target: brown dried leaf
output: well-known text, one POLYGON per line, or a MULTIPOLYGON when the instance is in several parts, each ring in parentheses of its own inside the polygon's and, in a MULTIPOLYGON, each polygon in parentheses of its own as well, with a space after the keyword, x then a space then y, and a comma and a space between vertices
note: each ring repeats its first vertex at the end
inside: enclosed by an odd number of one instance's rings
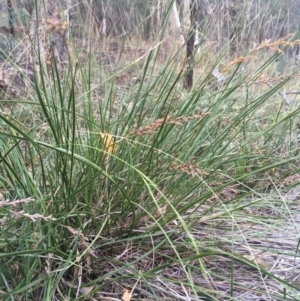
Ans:
POLYGON ((122 297, 122 301, 130 301, 132 297, 132 293, 130 292, 126 289, 125 290, 122 297))
POLYGON ((168 206, 168 204, 167 204, 163 206, 158 209, 153 215, 154 218, 157 219, 159 218, 166 213, 168 206))
POLYGON ((80 292, 85 295, 87 295, 95 288, 92 286, 88 287, 84 287, 80 288, 80 292))
POLYGON ((103 138, 103 143, 105 147, 105 151, 110 154, 112 154, 116 152, 117 148, 117 143, 115 143, 111 134, 107 133, 100 133, 102 140, 103 138))

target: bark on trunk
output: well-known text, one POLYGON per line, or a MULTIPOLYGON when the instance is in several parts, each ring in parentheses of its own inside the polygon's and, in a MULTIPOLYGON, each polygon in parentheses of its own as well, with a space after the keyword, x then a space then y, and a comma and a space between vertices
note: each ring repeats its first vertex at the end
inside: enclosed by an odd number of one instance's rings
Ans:
POLYGON ((170 17, 170 23, 171 35, 175 37, 175 39, 179 38, 180 44, 183 45, 184 43, 184 38, 181 32, 181 27, 178 10, 177 9, 176 1, 174 1, 172 5, 170 17))
MULTIPOLYGON (((29 23, 29 33, 25 39, 22 53, 17 55, 18 59, 17 61, 11 58, 14 63, 13 68, 7 61, 1 66, 0 83, 0 97, 5 97, 14 98, 18 97, 26 91, 31 85, 34 80, 34 75, 38 75, 41 66, 45 69, 52 66, 56 62, 59 72, 63 72, 69 60, 69 50, 67 40, 67 28, 71 18, 77 0, 37 0, 31 12, 29 23)), ((11 1, 7 0, 8 9, 12 10, 11 1)))
POLYGON ((183 18, 182 22, 183 26, 183 31, 184 37, 187 37, 188 33, 189 30, 191 25, 190 12, 190 4, 191 0, 184 0, 182 4, 183 6, 183 18))
POLYGON ((46 63, 46 65, 51 66, 55 60, 61 70, 65 67, 68 62, 67 28, 69 23, 69 8, 74 6, 74 1, 62 0, 59 1, 55 0, 45 0, 43 1, 37 1, 35 6, 31 14, 29 24, 29 36, 26 42, 27 50, 26 57, 27 61, 26 63, 32 64, 35 69, 42 63, 46 63))
POLYGON ((191 25, 190 30, 188 34, 187 41, 187 63, 188 61, 187 68, 186 79, 185 86, 187 90, 191 90, 191 89, 193 85, 193 62, 195 43, 195 32, 197 28, 197 22, 196 17, 197 9, 196 0, 191 0, 190 5, 190 15, 191 25))
POLYGON ((13 12, 13 8, 11 0, 7 0, 7 5, 9 20, 9 30, 11 35, 13 36, 15 35, 14 28, 13 12))

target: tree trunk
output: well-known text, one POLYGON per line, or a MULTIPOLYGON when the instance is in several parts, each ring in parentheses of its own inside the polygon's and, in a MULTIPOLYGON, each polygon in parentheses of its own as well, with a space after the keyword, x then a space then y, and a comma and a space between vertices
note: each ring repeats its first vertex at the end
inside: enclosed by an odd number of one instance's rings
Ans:
MULTIPOLYGON (((52 67, 55 63, 60 73, 63 72, 69 61, 69 52, 67 40, 67 28, 77 0, 35 0, 35 6, 32 8, 29 23, 29 33, 24 40, 24 46, 21 53, 17 55, 17 60, 12 57, 4 62, 1 67, 0 82, 0 97, 16 98, 23 94, 31 86, 34 79, 34 75, 38 75, 41 66, 45 70, 52 67), (13 61, 13 66, 8 62, 13 61)), ((11 17, 13 8, 10 0, 7 0, 7 7, 11 17)), ((12 34, 13 29, 12 22, 9 22, 10 32, 12 34)))
POLYGON ((191 24, 187 39, 187 69, 185 86, 187 90, 191 90, 191 89, 193 85, 193 64, 194 64, 193 60, 194 56, 195 40, 195 34, 197 27, 197 22, 196 18, 197 12, 197 0, 191 0, 190 5, 190 16, 191 24))
POLYGON ((190 29, 191 24, 190 13, 190 1, 192 0, 183 0, 182 4, 183 8, 183 21, 182 19, 183 27, 183 33, 186 38, 190 29))
MULTIPOLYGON (((170 21, 170 27, 172 34, 175 38, 175 39, 179 38, 180 44, 183 45, 184 43, 184 38, 181 32, 181 25, 179 15, 177 8, 176 1, 173 1, 172 8, 171 6, 170 21)), ((171 1, 172 3, 172 0, 171 1)))
POLYGON ((7 0, 7 5, 9 21, 9 30, 11 35, 13 36, 15 35, 14 28, 13 11, 12 1, 11 0, 7 0))
POLYGON ((38 69, 41 63, 46 63, 47 66, 52 66, 55 61, 60 70, 67 65, 69 52, 67 41, 67 28, 69 23, 70 7, 74 7, 74 1, 62 0, 45 0, 41 1, 36 1, 36 5, 32 11, 29 22, 29 36, 26 42, 27 49, 26 57, 27 63, 32 64, 33 69, 38 69))

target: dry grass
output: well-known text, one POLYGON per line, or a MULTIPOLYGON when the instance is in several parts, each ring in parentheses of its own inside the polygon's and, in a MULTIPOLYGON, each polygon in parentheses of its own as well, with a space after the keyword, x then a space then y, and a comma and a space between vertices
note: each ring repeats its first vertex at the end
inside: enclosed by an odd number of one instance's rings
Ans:
POLYGON ((251 60, 256 60, 257 58, 256 56, 252 56, 250 55, 254 53, 264 49, 268 49, 272 51, 273 52, 278 52, 282 54, 284 54, 285 49, 286 52, 287 48, 292 48, 298 45, 300 45, 300 40, 291 41, 287 41, 291 38, 292 35, 290 34, 286 36, 286 37, 278 39, 277 41, 272 42, 270 39, 268 40, 263 41, 260 45, 253 48, 249 50, 249 55, 245 56, 242 56, 235 59, 226 65, 220 72, 225 73, 231 71, 233 67, 244 62, 251 60), (280 48, 284 47, 284 50, 280 48))
POLYGON ((164 125, 173 125, 182 126, 187 123, 194 120, 200 120, 204 117, 210 115, 210 114, 211 113, 208 112, 201 114, 195 114, 191 116, 181 116, 174 118, 173 117, 172 113, 170 113, 165 117, 167 118, 160 118, 156 120, 152 123, 146 126, 144 126, 139 129, 135 126, 133 130, 130 132, 130 136, 139 136, 150 135, 154 134, 164 125))
MULTIPOLYGON (((34 214, 29 214, 24 211, 25 210, 20 210, 16 211, 16 210, 9 209, 7 215, 0 219, 0 224, 4 225, 11 222, 13 220, 21 219, 25 217, 26 218, 33 222, 40 221, 54 221, 57 219, 50 216, 45 216, 41 214, 38 213, 34 214)), ((0 208, 7 207, 19 208, 23 207, 21 206, 37 201, 32 198, 28 198, 20 200, 15 200, 11 201, 9 200, 5 200, 3 195, 0 192, 0 208)))

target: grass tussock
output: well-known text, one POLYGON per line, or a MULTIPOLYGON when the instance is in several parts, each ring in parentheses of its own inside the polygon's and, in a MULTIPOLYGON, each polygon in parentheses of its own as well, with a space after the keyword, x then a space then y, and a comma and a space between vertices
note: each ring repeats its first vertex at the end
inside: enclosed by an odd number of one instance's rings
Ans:
MULTIPOLYGON (((213 59, 204 43, 189 65, 195 70, 195 83, 190 92, 184 89, 186 70, 182 66, 185 47, 165 55, 162 43, 158 42, 148 51, 134 50, 134 41, 117 41, 121 45, 114 54, 98 51, 85 53, 74 39, 72 47, 76 60, 70 58, 67 67, 61 73, 53 55, 46 69, 41 62, 31 92, 15 101, 3 97, 0 102, 0 300, 256 300, 297 300, 299 296, 298 222, 299 176, 299 108, 296 94, 288 94, 298 89, 298 71, 288 64, 284 69, 280 64, 286 50, 299 44, 299 40, 288 36, 273 42, 265 41, 249 50, 246 55, 231 60, 221 71, 224 76, 220 81, 213 72, 229 58, 222 48, 213 59)), ((66 36, 65 23, 48 20, 48 30, 66 36)))

